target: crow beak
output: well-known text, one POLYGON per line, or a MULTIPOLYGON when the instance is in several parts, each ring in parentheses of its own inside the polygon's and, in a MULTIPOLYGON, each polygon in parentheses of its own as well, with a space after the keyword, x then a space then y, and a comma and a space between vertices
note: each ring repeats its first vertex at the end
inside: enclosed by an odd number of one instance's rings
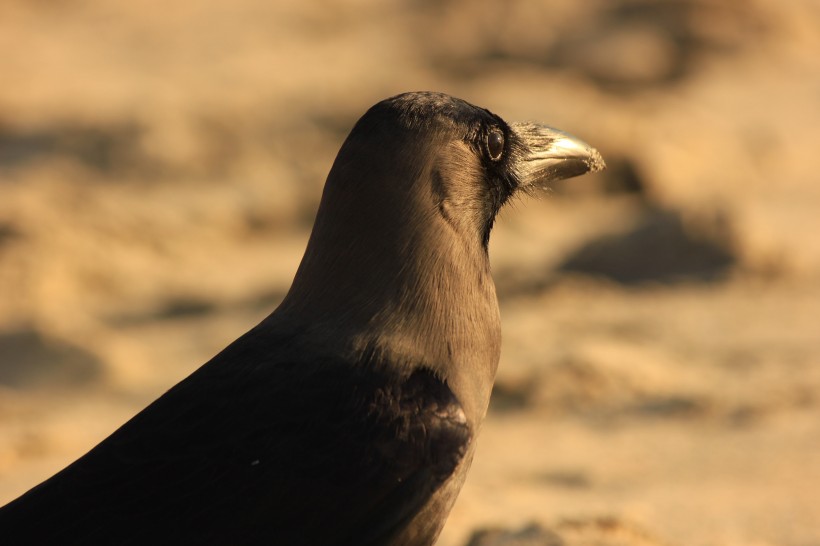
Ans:
POLYGON ((599 152, 578 138, 553 128, 533 123, 512 123, 511 128, 523 145, 522 156, 518 161, 519 188, 524 189, 531 187, 545 187, 551 182, 582 175, 586 173, 600 171, 605 168, 605 163, 599 152))

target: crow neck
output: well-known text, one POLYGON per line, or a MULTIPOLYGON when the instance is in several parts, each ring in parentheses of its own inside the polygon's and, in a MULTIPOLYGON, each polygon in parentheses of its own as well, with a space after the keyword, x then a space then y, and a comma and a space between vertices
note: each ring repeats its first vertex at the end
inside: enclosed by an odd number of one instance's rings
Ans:
MULTIPOLYGON (((356 221, 347 224, 321 217, 322 209, 289 294, 271 318, 303 332, 304 338, 322 345, 321 349, 340 355, 352 362, 360 362, 365 354, 388 363, 404 374, 420 366, 428 367, 448 383, 462 403, 470 421, 477 424, 485 414, 500 352, 500 321, 497 301, 486 252, 477 236, 474 245, 468 245, 453 232, 453 227, 436 214, 416 215, 404 219, 392 217, 368 226, 356 221)), ((381 213, 370 215, 377 220, 381 213)))

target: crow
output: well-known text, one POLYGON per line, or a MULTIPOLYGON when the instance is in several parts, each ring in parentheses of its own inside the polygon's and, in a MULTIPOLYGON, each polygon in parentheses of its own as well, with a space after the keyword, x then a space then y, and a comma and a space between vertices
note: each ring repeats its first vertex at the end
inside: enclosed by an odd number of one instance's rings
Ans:
POLYGON ((508 123, 489 111, 441 93, 419 92, 396 95, 371 107, 356 124, 342 146, 328 176, 311 236, 289 292, 274 312, 72 464, 0 510, 0 542, 6 545, 151 544, 418 546, 434 544, 465 479, 489 401, 500 353, 500 317, 488 256, 488 241, 497 213, 513 196, 527 194, 554 181, 605 168, 599 152, 566 133, 536 123, 508 123))

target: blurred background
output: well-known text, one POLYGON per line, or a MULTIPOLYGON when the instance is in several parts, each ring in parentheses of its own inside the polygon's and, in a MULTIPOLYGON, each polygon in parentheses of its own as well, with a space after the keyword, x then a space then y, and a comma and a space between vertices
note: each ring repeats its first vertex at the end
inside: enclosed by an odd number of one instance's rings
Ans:
POLYGON ((377 100, 408 90, 441 90, 488 108, 508 120, 540 120, 579 136, 603 152, 608 171, 560 183, 538 200, 517 202, 503 213, 492 238, 491 256, 501 304, 505 339, 496 390, 470 477, 438 544, 539 544, 820 545, 820 4, 815 0, 552 0, 548 1, 430 0, 279 2, 256 0, 105 1, 101 0, 4 0, 0 5, 0 432, 0 504, 10 500, 69 463, 275 308, 290 284, 307 240, 327 171, 354 121, 377 100))

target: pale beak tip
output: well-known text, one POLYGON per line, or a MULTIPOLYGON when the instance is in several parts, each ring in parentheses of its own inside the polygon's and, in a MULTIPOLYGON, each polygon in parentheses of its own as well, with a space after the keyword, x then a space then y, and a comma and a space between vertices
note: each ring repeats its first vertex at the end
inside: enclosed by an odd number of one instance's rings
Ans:
POLYGON ((591 149, 591 152, 587 161, 589 168, 590 173, 602 171, 606 169, 606 164, 603 158, 599 152, 595 149, 591 149))

